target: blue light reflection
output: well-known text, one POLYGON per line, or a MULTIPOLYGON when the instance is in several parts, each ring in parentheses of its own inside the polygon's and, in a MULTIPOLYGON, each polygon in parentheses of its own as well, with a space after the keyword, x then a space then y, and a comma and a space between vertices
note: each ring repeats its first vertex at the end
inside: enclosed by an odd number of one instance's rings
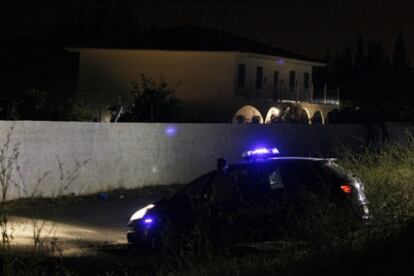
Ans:
POLYGON ((175 126, 169 125, 171 126, 167 126, 165 130, 165 132, 166 136, 171 137, 175 136, 177 133, 177 128, 175 126))

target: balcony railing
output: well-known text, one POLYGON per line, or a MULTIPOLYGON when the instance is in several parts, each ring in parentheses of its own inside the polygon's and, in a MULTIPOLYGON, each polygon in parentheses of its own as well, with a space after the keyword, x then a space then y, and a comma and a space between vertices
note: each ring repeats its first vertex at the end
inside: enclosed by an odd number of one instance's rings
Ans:
POLYGON ((340 93, 339 89, 329 89, 326 85, 322 88, 314 88, 313 85, 311 87, 307 88, 300 87, 298 86, 290 88, 276 88, 272 86, 267 86, 260 90, 255 89, 243 88, 236 88, 235 95, 237 97, 249 99, 258 99, 283 102, 284 101, 305 102, 319 104, 335 105, 339 105, 340 102, 339 97, 340 93))

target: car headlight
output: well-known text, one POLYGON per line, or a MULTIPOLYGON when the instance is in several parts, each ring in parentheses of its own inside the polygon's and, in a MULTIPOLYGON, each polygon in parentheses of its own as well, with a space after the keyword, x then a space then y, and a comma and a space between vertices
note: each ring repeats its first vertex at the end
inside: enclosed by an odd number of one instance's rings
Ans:
POLYGON ((150 204, 145 207, 137 211, 131 216, 130 221, 139 220, 137 219, 142 219, 146 214, 148 210, 153 208, 154 207, 156 206, 154 204, 150 204))

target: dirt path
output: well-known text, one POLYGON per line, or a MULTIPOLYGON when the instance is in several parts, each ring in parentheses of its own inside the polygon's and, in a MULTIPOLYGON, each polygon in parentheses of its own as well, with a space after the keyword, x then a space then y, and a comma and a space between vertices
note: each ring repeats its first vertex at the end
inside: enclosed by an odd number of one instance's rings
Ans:
POLYGON ((89 197, 77 198, 62 205, 55 205, 46 200, 40 200, 24 205, 24 204, 12 209, 9 219, 9 233, 12 237, 12 245, 19 246, 33 246, 34 234, 40 231, 40 240, 44 246, 52 246, 57 244, 64 255, 83 255, 89 253, 93 254, 92 249, 98 245, 121 245, 126 246, 126 240, 125 233, 126 225, 130 217, 135 211, 148 204, 158 200, 174 191, 178 187, 164 188, 155 188, 148 190, 109 194, 107 199, 103 199, 97 195, 89 197))

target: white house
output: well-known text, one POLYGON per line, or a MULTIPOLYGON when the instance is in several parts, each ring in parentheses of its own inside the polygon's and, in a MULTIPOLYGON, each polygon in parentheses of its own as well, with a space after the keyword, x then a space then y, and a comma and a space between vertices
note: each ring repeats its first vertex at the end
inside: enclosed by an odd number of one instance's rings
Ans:
POLYGON ((312 73, 314 67, 326 66, 322 62, 270 46, 233 35, 221 32, 186 26, 142 34, 139 43, 134 46, 112 48, 108 47, 71 47, 66 50, 79 53, 79 96, 92 104, 96 112, 101 111, 102 120, 109 120, 109 114, 106 110, 107 105, 115 103, 121 94, 128 97, 132 82, 138 80, 141 73, 156 80, 164 80, 172 87, 176 87, 176 96, 182 100, 202 122, 231 122, 238 113, 250 120, 256 115, 261 122, 265 121, 269 109, 275 110, 278 103, 289 101, 308 104, 307 113, 309 121, 317 109, 323 114, 330 110, 338 103, 337 95, 329 98, 326 90, 322 101, 313 94, 312 73), (313 108, 316 102, 325 104, 320 108, 313 108))

